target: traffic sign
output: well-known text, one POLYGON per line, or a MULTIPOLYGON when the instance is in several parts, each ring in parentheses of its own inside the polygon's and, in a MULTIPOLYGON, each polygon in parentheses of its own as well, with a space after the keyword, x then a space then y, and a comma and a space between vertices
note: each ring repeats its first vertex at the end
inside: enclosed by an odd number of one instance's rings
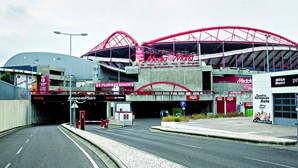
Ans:
POLYGON ((186 107, 186 101, 181 101, 180 104, 181 107, 186 107))
POLYGON ((76 102, 74 102, 71 107, 72 108, 78 108, 78 104, 77 106, 76 102))
POLYGON ((295 103, 297 107, 298 105, 298 93, 295 93, 295 103))

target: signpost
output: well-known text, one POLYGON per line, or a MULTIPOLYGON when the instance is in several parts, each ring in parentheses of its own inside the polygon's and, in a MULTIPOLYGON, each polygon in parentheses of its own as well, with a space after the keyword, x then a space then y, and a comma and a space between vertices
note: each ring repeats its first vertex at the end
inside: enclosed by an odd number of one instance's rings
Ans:
POLYGON ((186 105, 186 101, 182 101, 181 100, 180 105, 183 111, 184 117, 185 119, 185 113, 186 105))
POLYGON ((74 123, 76 123, 76 110, 74 109, 78 108, 78 106, 76 102, 74 100, 74 102, 71 107, 71 108, 75 110, 72 110, 72 114, 73 118, 70 124, 71 125, 74 123))

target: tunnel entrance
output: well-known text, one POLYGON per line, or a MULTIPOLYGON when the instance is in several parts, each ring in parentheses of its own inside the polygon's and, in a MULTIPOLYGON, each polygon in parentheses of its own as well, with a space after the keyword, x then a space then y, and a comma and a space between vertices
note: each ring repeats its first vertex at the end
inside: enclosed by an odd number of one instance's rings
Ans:
MULTIPOLYGON (((182 111, 180 104, 180 101, 171 101, 167 102, 163 101, 153 101, 151 102, 133 102, 131 103, 132 111, 134 112, 135 118, 159 118, 160 116, 160 111, 164 110, 168 111, 170 115, 174 115, 182 111)), ((186 101, 187 106, 185 111, 186 115, 191 115, 197 113, 208 113, 212 112, 213 102, 211 101, 186 101)))
MULTIPOLYGON (((31 101, 32 99, 33 113, 33 122, 36 124, 57 124, 66 123, 70 121, 70 104, 68 100, 70 96, 66 95, 33 95, 31 101)), ((107 105, 106 101, 103 97, 99 96, 72 96, 72 103, 76 102, 78 108, 75 108, 76 119, 79 119, 79 110, 86 110, 86 115, 85 117, 87 121, 98 121, 102 119, 106 119, 106 109, 107 105)))
MULTIPOLYGON (((33 105, 35 109, 34 116, 34 120, 36 124, 57 124, 66 123, 70 121, 69 101, 64 101, 66 102, 50 102, 34 103, 33 105)), ((78 104, 78 108, 75 109, 76 117, 75 117, 78 121, 79 117, 79 112, 80 110, 84 110, 86 111, 86 115, 85 117, 87 121, 98 121, 106 118, 106 103, 104 102, 94 102, 90 103, 78 104)))

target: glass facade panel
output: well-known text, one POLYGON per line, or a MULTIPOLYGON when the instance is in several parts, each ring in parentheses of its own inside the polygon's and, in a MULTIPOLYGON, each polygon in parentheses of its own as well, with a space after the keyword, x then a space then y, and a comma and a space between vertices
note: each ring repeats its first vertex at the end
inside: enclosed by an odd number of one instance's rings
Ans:
POLYGON ((282 113, 278 112, 275 112, 274 115, 276 117, 282 117, 282 113))
POLYGON ((283 118, 291 118, 291 117, 290 113, 283 113, 283 118))
POLYGON ((290 106, 283 106, 283 111, 291 111, 291 110, 290 106))
POLYGON ((274 113, 274 117, 289 118, 296 118, 297 116, 295 104, 295 94, 293 93, 285 93, 283 94, 273 94, 273 101, 274 113))

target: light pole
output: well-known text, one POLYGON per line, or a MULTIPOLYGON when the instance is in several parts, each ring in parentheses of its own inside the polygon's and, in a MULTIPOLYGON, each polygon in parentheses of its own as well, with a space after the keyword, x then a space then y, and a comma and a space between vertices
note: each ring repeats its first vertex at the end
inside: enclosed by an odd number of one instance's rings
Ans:
POLYGON ((267 69, 267 73, 269 73, 269 60, 268 47, 268 38, 270 38, 270 35, 269 34, 265 34, 266 40, 266 57, 267 69))
MULTIPOLYGON (((71 75, 72 77, 71 72, 72 74, 71 69, 71 64, 69 67, 69 94, 70 92, 69 101, 70 102, 69 104, 70 122, 69 124, 70 128, 72 124, 72 120, 71 109, 72 103, 71 98, 72 100, 71 82, 71 78, 72 80, 71 75)), ((86 36, 89 34, 85 33, 78 34, 68 33, 63 33, 59 31, 54 31, 55 35, 56 34, 66 35, 69 36, 70 40, 70 51, 69 55, 72 56, 72 36, 86 36)))

